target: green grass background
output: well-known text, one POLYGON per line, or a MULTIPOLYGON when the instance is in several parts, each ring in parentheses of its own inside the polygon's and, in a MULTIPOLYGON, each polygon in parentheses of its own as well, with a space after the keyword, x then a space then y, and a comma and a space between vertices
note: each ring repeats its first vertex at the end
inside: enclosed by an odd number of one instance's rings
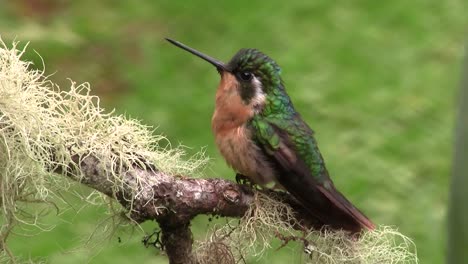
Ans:
MULTIPOLYGON (((195 153, 203 148, 212 159, 205 173, 207 177, 233 177, 233 172, 227 167, 215 148, 209 125, 219 76, 210 65, 168 44, 162 38, 171 37, 225 61, 242 47, 255 47, 274 58, 282 68, 287 89, 297 109, 315 131, 330 172, 338 188, 377 223, 394 226, 416 242, 421 263, 443 263, 446 250, 446 209, 452 152, 454 106, 468 24, 468 2, 463 0, 431 1, 422 0, 360 1, 212 1, 132 1, 0 0, 0 34, 7 43, 14 39, 30 43, 26 57, 41 67, 42 63, 35 50, 44 58, 47 73, 56 73, 50 78, 64 87, 69 86, 68 77, 78 82, 91 82, 93 93, 100 96, 105 107, 141 120, 166 135, 174 145, 181 144, 190 147, 188 153, 195 153)), ((95 243, 92 249, 80 245, 106 216, 103 208, 81 207, 78 199, 70 198, 73 207, 57 216, 52 214, 42 221, 56 226, 55 230, 32 237, 17 235, 10 236, 10 244, 15 254, 28 258, 43 259, 50 263, 166 263, 166 259, 154 250, 144 248, 139 241, 143 234, 127 232, 120 244, 116 237, 95 243)), ((262 260, 252 259, 248 263, 300 263, 300 259, 290 250, 270 251, 262 260)), ((198 238, 202 237, 209 225, 205 218, 199 218, 192 224, 198 238)), ((143 226, 150 231, 155 225, 148 223, 143 226)))

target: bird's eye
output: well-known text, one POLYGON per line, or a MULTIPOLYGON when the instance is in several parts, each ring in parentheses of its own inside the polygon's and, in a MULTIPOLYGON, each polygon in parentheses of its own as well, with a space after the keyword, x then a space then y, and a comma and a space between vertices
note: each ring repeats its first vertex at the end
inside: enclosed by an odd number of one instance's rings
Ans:
POLYGON ((249 72, 241 72, 238 74, 239 76, 242 81, 246 81, 246 82, 251 80, 253 76, 253 74, 249 72))

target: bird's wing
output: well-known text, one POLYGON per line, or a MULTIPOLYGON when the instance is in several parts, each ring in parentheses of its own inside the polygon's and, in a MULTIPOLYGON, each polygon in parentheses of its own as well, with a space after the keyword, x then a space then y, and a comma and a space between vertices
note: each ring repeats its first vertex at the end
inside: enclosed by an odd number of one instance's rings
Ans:
POLYGON ((329 225, 333 228, 358 232, 363 228, 374 229, 373 223, 344 197, 334 186, 328 175, 323 159, 318 148, 311 129, 298 117, 288 119, 254 118, 251 124, 255 130, 256 140, 272 164, 276 165, 278 172, 278 182, 299 201, 319 220, 325 225, 329 225))

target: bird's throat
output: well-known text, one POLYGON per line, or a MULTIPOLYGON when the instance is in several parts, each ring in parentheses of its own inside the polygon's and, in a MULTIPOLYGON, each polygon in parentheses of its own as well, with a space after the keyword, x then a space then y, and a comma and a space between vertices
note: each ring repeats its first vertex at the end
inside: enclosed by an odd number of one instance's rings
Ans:
POLYGON ((254 110, 251 106, 244 103, 239 93, 239 83, 233 74, 224 71, 221 76, 221 80, 216 93, 215 110, 212 119, 212 128, 215 135, 229 132, 229 130, 236 129, 241 126, 246 124, 254 115, 254 110))

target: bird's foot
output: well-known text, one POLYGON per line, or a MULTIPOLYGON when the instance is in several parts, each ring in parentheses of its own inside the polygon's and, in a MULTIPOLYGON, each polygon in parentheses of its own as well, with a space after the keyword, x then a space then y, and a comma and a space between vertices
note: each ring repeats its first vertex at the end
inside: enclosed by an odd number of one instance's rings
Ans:
POLYGON ((254 183, 246 176, 242 174, 238 173, 237 172, 235 178, 237 183, 243 185, 247 185, 251 187, 254 187, 254 183))

